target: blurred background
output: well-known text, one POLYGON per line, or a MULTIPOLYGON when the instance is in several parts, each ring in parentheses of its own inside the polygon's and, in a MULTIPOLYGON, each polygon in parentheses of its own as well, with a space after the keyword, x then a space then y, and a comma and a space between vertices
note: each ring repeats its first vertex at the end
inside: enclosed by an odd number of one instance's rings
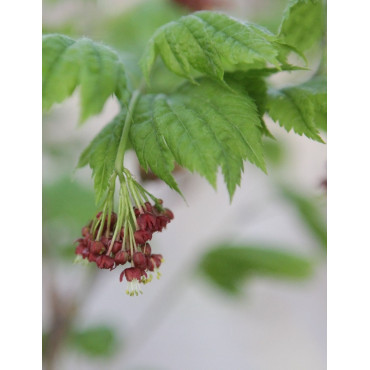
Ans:
MULTIPOLYGON (((223 180, 219 177, 217 192, 200 176, 177 168, 175 175, 188 203, 161 182, 141 171, 135 153, 127 152, 125 164, 152 193, 165 200, 165 205, 174 212, 175 218, 166 231, 155 236, 151 243, 153 250, 164 255, 165 262, 161 267, 162 277, 143 287, 144 295, 132 298, 125 294, 126 286, 119 282, 119 271, 98 270, 95 266, 83 266, 73 263, 75 255, 73 241, 79 237, 81 229, 96 212, 90 168, 74 171, 80 153, 101 128, 118 113, 118 103, 113 99, 109 100, 101 114, 88 120, 84 126, 77 127, 79 113, 78 96, 74 96, 44 115, 43 130, 43 361, 45 370, 83 369, 172 370, 226 370, 230 369, 263 370, 320 370, 326 368, 326 146, 283 130, 266 117, 266 124, 277 140, 265 139, 265 154, 268 164, 268 176, 247 162, 240 187, 236 192, 231 205, 223 180)), ((189 12, 200 9, 219 9, 237 17, 258 23, 276 32, 287 0, 142 0, 43 0, 43 33, 59 32, 75 37, 86 36, 113 46, 120 51, 134 79, 137 72, 137 62, 149 38, 158 27, 189 12)), ((303 81, 316 73, 325 54, 321 45, 308 52, 310 71, 281 74, 270 83, 278 86, 303 81)), ((162 91, 172 88, 179 81, 159 65, 152 87, 162 91)))

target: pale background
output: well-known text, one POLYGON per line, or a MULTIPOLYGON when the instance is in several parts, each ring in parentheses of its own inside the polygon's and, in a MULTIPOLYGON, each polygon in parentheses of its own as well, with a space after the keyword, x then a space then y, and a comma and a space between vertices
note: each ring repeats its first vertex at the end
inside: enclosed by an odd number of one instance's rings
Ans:
MULTIPOLYGON (((246 165, 241 187, 237 190, 232 205, 220 176, 217 193, 199 175, 183 173, 176 177, 188 203, 188 207, 180 197, 160 184, 148 184, 149 190, 165 200, 165 205, 175 212, 175 218, 166 231, 155 236, 152 247, 164 255, 166 262, 161 268, 162 278, 144 287, 144 295, 134 299, 125 295, 125 286, 118 281, 119 271, 101 271, 92 292, 83 303, 76 321, 79 328, 102 322, 114 325, 120 334, 122 347, 111 360, 90 360, 85 356, 68 351, 59 356, 58 369, 154 369, 183 370, 192 369, 298 370, 326 369, 326 261, 316 241, 300 221, 294 208, 280 197, 276 184, 283 181, 301 190, 321 197, 323 192, 319 185, 326 176, 326 146, 281 130, 273 122, 268 122, 269 128, 284 145, 286 159, 281 167, 269 169, 269 177, 251 165, 246 165), (302 282, 288 282, 269 279, 255 279, 246 284, 244 295, 236 300, 222 293, 194 274, 192 268, 206 247, 225 239, 235 242, 256 242, 282 246, 315 259, 315 269, 312 277, 302 282)), ((68 173, 77 181, 91 187, 90 170, 84 169, 72 175, 79 153, 89 141, 118 111, 114 100, 108 102, 101 115, 90 119, 83 127, 77 128, 79 99, 75 96, 51 111, 43 130, 43 140, 50 145, 71 144, 64 159, 56 164, 45 155, 43 159, 44 184, 51 183, 63 174, 68 173)), ((53 267, 58 289, 66 295, 78 288, 85 275, 82 266, 61 264, 53 267)), ((76 11, 71 1, 56 9, 48 4, 44 6, 44 22, 53 22, 76 11)), ((47 298, 48 266, 44 264, 43 322, 46 328, 50 315, 47 298)), ((107 1, 99 3, 101 11, 112 12, 135 1, 107 1)), ((130 152, 125 164, 135 172, 137 159, 130 152)), ((247 11, 254 9, 252 2, 237 1, 237 10, 248 6, 247 11)))

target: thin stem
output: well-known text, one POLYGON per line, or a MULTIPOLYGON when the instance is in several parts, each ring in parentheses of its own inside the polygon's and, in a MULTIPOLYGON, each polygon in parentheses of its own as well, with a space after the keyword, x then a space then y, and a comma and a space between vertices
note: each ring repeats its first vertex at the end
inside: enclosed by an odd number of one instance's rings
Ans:
POLYGON ((107 202, 104 206, 103 211, 100 216, 100 224, 97 236, 96 235, 96 240, 100 240, 101 236, 102 233, 104 228, 106 215, 107 215, 107 207, 108 209, 107 202))
POLYGON ((130 192, 141 214, 143 212, 142 208, 142 204, 139 199, 137 193, 133 184, 132 179, 128 179, 128 186, 130 190, 130 192))
MULTIPOLYGON (((122 202, 122 198, 120 195, 119 199, 118 214, 117 222, 115 228, 115 230, 108 250, 106 254, 107 255, 109 256, 113 248, 113 246, 117 238, 117 236, 121 229, 123 223, 124 215, 124 208, 122 202)), ((122 192, 120 188, 120 193, 122 192)))
POLYGON ((160 206, 158 207, 163 208, 160 202, 159 203, 159 199, 154 196, 154 195, 149 192, 141 185, 137 182, 135 180, 135 182, 137 186, 143 193, 148 195, 156 204, 156 206, 160 206))
POLYGON ((127 144, 128 137, 132 121, 133 114, 138 98, 139 98, 143 88, 143 84, 141 84, 138 89, 133 92, 127 111, 124 124, 122 133, 117 153, 115 164, 115 168, 118 174, 123 172, 123 166, 124 156, 127 144))

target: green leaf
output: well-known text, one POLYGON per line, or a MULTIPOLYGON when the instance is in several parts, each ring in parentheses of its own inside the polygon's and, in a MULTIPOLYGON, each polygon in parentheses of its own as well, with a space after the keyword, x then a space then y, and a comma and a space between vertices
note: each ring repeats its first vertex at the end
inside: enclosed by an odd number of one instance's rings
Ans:
POLYGON ((276 66, 280 64, 277 58, 279 47, 275 42, 278 38, 262 27, 247 22, 243 22, 221 13, 206 11, 201 11, 182 17, 178 20, 169 23, 159 29, 154 35, 150 41, 141 62, 144 75, 149 81, 149 75, 157 56, 160 55, 167 67, 177 75, 193 80, 194 71, 222 80, 225 71, 231 71, 265 67, 267 62, 276 66))
POLYGON ((316 125, 320 130, 327 131, 327 81, 325 76, 318 76, 301 85, 296 87, 306 92, 311 99, 314 106, 315 116, 314 120, 316 125))
POLYGON ((283 187, 282 190, 284 195, 294 206, 297 210, 302 220, 310 231, 316 238, 320 243, 320 244, 326 251, 327 245, 327 230, 326 221, 322 211, 319 208, 316 200, 305 195, 301 194, 286 187, 283 187))
POLYGON ((52 221, 56 220, 61 221, 68 226, 78 225, 77 230, 86 222, 89 214, 93 214, 95 210, 93 203, 93 193, 80 184, 68 178, 62 178, 62 179, 54 183, 43 186, 43 222, 52 221))
POLYGON ((93 192, 77 182, 73 181, 69 178, 63 178, 54 183, 43 185, 43 215, 43 257, 52 257, 63 260, 67 260, 70 264, 75 257, 75 246, 73 242, 80 233, 81 229, 96 212, 94 205, 94 197, 93 192))
POLYGON ((97 114, 102 110, 107 99, 113 94, 123 99, 123 95, 126 88, 126 79, 124 67, 117 53, 106 46, 85 38, 80 39, 76 41, 66 36, 57 34, 43 35, 43 109, 48 110, 55 103, 60 103, 73 93, 76 87, 80 85, 81 105, 81 110, 80 121, 82 122, 92 115, 97 114))
POLYGON ((266 136, 275 139, 268 129, 263 119, 263 116, 266 110, 267 94, 267 86, 265 78, 271 74, 271 71, 268 69, 262 69, 260 70, 252 70, 245 72, 240 71, 238 72, 225 74, 225 79, 226 83, 234 89, 242 94, 245 94, 252 98, 257 107, 258 113, 260 118, 261 126, 262 133, 266 136))
POLYGON ((128 51, 140 57, 144 50, 148 41, 157 29, 167 23, 177 19, 187 13, 183 8, 178 6, 174 2, 166 0, 151 0, 139 2, 118 14, 114 14, 112 17, 104 18, 102 24, 98 25, 97 34, 104 35, 104 40, 120 50, 128 51))
POLYGON ((268 113, 273 120, 277 122, 289 132, 292 128, 299 135, 303 134, 312 139, 323 143, 322 139, 319 135, 318 128, 326 130, 326 80, 319 78, 300 85, 285 88, 278 90, 274 89, 270 89, 268 93, 267 108, 268 113))
POLYGON ((172 94, 166 95, 162 94, 145 96, 139 100, 130 134, 131 141, 142 166, 146 171, 149 166, 155 174, 174 188, 171 172, 175 161, 181 166, 201 174, 215 187, 218 168, 221 167, 231 199, 236 187, 240 183, 241 173, 244 167, 243 160, 247 159, 265 171, 261 138, 261 126, 255 103, 248 95, 227 89, 219 83, 206 78, 197 79, 198 86, 187 82, 172 94))
POLYGON ((300 50, 304 51, 309 49, 322 40, 325 30, 325 9, 322 1, 314 0, 291 0, 283 16, 282 22, 279 29, 279 35, 282 40, 300 50))
POLYGON ((267 137, 263 142, 264 151, 266 160, 270 165, 278 166, 281 165, 283 161, 285 156, 284 145, 279 141, 275 140, 271 140, 267 137))
POLYGON ((94 186, 97 205, 102 200, 108 187, 109 180, 115 169, 115 162, 123 128, 126 112, 124 109, 107 125, 100 132, 83 152, 80 157, 77 168, 81 168, 88 164, 92 170, 92 175, 94 179, 94 186))
POLYGON ((213 283, 220 288, 230 293, 236 294, 240 293, 243 282, 249 277, 258 276, 270 276, 278 278, 303 279, 309 276, 312 271, 312 264, 308 259, 287 251, 280 249, 262 246, 253 246, 245 245, 231 246, 226 244, 222 244, 211 249, 202 256, 199 266, 200 271, 213 283))
POLYGON ((72 331, 68 339, 70 344, 74 349, 79 351, 89 356, 94 357, 101 357, 99 356, 107 357, 113 354, 117 347, 117 340, 116 335, 113 329, 105 326, 96 326, 84 330, 78 331, 72 331))
POLYGON ((157 121, 154 116, 155 112, 155 101, 156 95, 145 95, 140 97, 135 109, 133 121, 130 132, 130 140, 142 167, 146 172, 150 169, 155 174, 168 184, 172 188, 181 194, 177 184, 171 174, 174 168, 174 159, 165 142, 164 137, 160 134, 157 121))

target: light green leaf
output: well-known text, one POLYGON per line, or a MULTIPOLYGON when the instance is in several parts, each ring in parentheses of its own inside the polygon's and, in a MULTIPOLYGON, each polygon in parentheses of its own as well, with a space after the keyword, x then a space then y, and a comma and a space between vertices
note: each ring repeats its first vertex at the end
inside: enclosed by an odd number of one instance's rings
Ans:
POLYGON ((120 13, 108 17, 104 17, 101 24, 97 25, 96 33, 100 35, 104 35, 104 40, 118 49, 127 52, 133 53, 140 57, 144 50, 148 41, 157 29, 167 23, 177 19, 187 13, 186 10, 171 1, 165 0, 152 0, 137 2, 128 8, 126 8, 120 13))
POLYGON ((322 139, 319 135, 318 128, 326 129, 326 79, 315 79, 303 84, 278 90, 274 89, 270 89, 268 93, 267 110, 271 118, 277 122, 289 132, 292 128, 299 135, 303 134, 312 139, 323 143, 322 139))
POLYGON ((197 80, 198 86, 187 82, 173 94, 144 96, 139 100, 130 134, 131 141, 141 164, 146 171, 150 167, 153 172, 174 188, 173 180, 170 174, 175 161, 181 166, 201 174, 215 187, 218 167, 221 167, 229 193, 231 198, 240 180, 243 169, 243 160, 247 159, 265 171, 265 166, 261 139, 260 122, 256 106, 249 96, 226 89, 215 81, 205 78, 197 80))
POLYGON ((95 208, 92 203, 93 197, 92 191, 86 188, 80 184, 72 181, 68 178, 63 178, 54 183, 46 185, 44 185, 42 190, 43 202, 43 222, 58 221, 69 227, 77 225, 77 230, 79 229, 81 224, 85 223, 89 214, 93 215, 95 208))
POLYGON ((82 122, 92 115, 97 114, 101 111, 107 99, 114 93, 121 99, 126 87, 126 78, 123 65, 117 53, 106 46, 85 38, 80 39, 76 41, 66 36, 57 34, 52 34, 43 36, 43 109, 48 110, 55 103, 59 103, 72 94, 77 86, 81 87, 80 91, 81 99, 81 110, 80 121, 82 122))
POLYGON ((192 80, 195 71, 222 80, 225 71, 242 70, 254 68, 264 68, 268 62, 278 67, 280 64, 277 58, 279 51, 279 47, 276 42, 278 38, 262 27, 246 22, 242 22, 222 13, 206 11, 201 11, 182 17, 178 20, 169 23, 159 29, 154 35, 150 41, 141 62, 144 74, 148 80, 157 55, 160 55, 167 67, 174 73, 192 80))
POLYGON ((243 283, 247 278, 255 276, 270 276, 278 278, 303 279, 309 276, 312 271, 312 266, 309 260, 294 253, 281 249, 262 246, 255 246, 245 245, 231 246, 226 244, 222 244, 211 249, 203 255, 199 264, 200 271, 213 283, 220 288, 230 293, 239 294, 243 283))
POLYGON ((94 186, 97 204, 99 204, 103 197, 108 187, 109 180, 115 169, 115 162, 123 128, 126 111, 122 110, 108 125, 106 125, 83 152, 80 157, 77 167, 78 168, 84 167, 85 165, 89 164, 92 170, 92 175, 94 179, 94 186))
POLYGON ((301 194, 286 187, 283 187, 282 190, 284 195, 294 206, 297 210, 302 220, 310 231, 317 239, 322 247, 326 250, 327 246, 327 228, 325 216, 319 206, 315 199, 306 195, 301 194))
POLYGON ((261 129, 263 134, 273 139, 275 138, 270 132, 267 127, 263 119, 263 116, 266 110, 267 94, 267 86, 265 78, 270 75, 271 71, 267 69, 266 70, 260 69, 262 70, 252 70, 245 72, 241 72, 229 73, 225 74, 225 80, 229 86, 243 94, 250 96, 256 104, 261 124, 261 129))
POLYGON ((256 105, 261 118, 261 119, 266 109, 267 91, 267 86, 265 77, 269 75, 267 71, 252 70, 247 72, 241 72, 229 73, 225 74, 225 81, 234 89, 250 96, 254 101, 256 105))
POLYGON ((62 178, 54 183, 43 185, 42 194, 43 200, 42 204, 43 210, 42 214, 43 218, 43 255, 45 258, 52 257, 62 260, 66 260, 70 263, 75 259, 75 246, 73 242, 80 233, 81 227, 87 223, 90 217, 92 217, 96 211, 94 204, 94 197, 93 192, 80 184, 68 178, 62 178))
POLYGON ((326 132, 327 130, 327 82, 326 77, 322 76, 318 76, 301 85, 297 86, 299 88, 303 91, 306 91, 311 98, 314 105, 315 117, 315 123, 318 128, 326 132))
POLYGON ((304 51, 309 49, 322 40, 325 29, 325 15, 323 2, 319 0, 291 0, 283 16, 283 19, 279 29, 279 35, 281 39, 300 50, 304 51))
POLYGON ((137 156, 142 167, 146 171, 150 170, 168 184, 172 188, 181 194, 177 184, 171 174, 174 168, 174 159, 164 140, 164 137, 160 134, 158 124, 154 116, 155 104, 156 95, 145 95, 140 97, 135 109, 133 121, 130 132, 130 139, 137 156))
POLYGON ((95 357, 99 357, 101 356, 106 357, 112 355, 117 348, 117 339, 116 334, 112 328, 104 326, 96 326, 84 330, 78 331, 72 331, 68 338, 69 343, 74 349, 79 351, 89 356, 95 357))

